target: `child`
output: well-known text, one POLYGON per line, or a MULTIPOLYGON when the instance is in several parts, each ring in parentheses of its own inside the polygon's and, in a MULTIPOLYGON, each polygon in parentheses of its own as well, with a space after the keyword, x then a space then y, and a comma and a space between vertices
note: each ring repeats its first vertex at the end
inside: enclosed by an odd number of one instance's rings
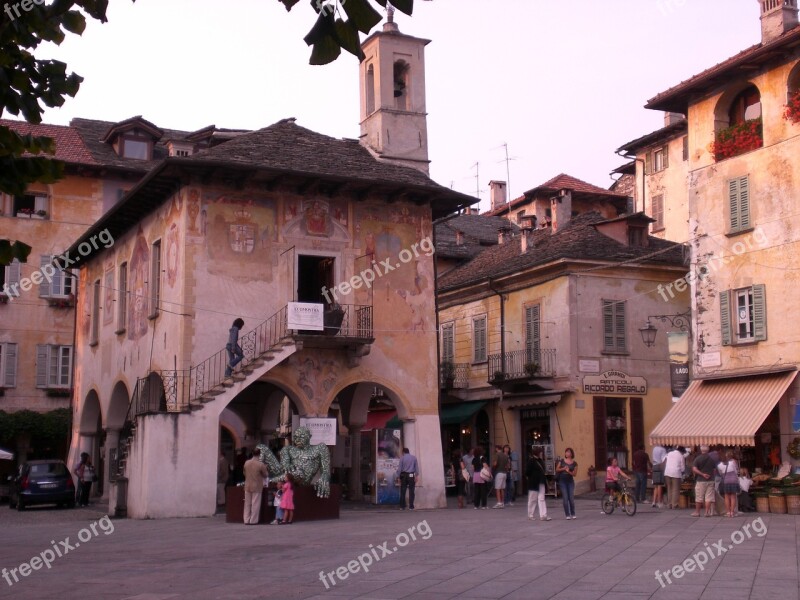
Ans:
POLYGON ((282 520, 283 520, 284 512, 280 505, 281 503, 283 493, 281 488, 279 487, 274 496, 273 505, 276 510, 275 520, 270 524, 281 524, 282 520))
POLYGON ((282 497, 280 503, 280 507, 284 512, 282 523, 285 524, 291 524, 293 520, 294 507, 293 498, 293 487, 291 475, 287 473, 285 482, 282 487, 282 497))

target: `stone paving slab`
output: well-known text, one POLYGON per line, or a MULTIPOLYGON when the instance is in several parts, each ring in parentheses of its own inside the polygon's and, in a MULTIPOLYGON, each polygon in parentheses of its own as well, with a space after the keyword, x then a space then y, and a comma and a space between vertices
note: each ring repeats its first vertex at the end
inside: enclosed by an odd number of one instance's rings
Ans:
POLYGON ((524 505, 489 511, 448 509, 434 511, 344 510, 337 521, 254 527, 226 523, 223 516, 197 519, 107 520, 97 506, 72 510, 36 508, 19 513, 0 506, 0 582, 0 599, 171 600, 329 599, 390 600, 460 599, 663 600, 765 599, 800 600, 800 568, 798 556, 800 517, 754 513, 733 518, 692 519, 688 510, 658 511, 645 506, 634 516, 601 514, 597 499, 577 498, 578 520, 565 520, 559 504, 549 501, 550 522, 527 521, 524 505), (41 553, 65 546, 70 549, 46 566, 23 574, 19 567, 41 553), (675 573, 672 568, 709 553, 702 570, 675 573), (669 574, 670 582, 657 582, 655 571, 669 574), (17 582, 9 572, 16 568, 17 582), (368 564, 366 573, 358 560, 368 564), (742 534, 748 524, 750 536, 742 534))

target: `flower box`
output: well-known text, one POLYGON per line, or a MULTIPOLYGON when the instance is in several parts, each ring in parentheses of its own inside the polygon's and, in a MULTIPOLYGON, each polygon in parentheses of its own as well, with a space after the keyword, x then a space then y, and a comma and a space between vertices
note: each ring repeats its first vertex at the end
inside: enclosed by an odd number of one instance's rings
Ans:
POLYGON ((50 397, 70 397, 72 394, 72 388, 46 388, 45 391, 46 395, 50 397))
POLYGON ((794 124, 800 123, 800 90, 796 90, 790 94, 789 100, 784 109, 784 119, 794 124))
POLYGON ((74 307, 75 303, 75 296, 71 294, 66 297, 57 297, 49 298, 48 301, 49 306, 56 308, 69 308, 74 307))
POLYGON ((763 146, 762 121, 760 117, 721 130, 716 133, 715 140, 708 149, 714 156, 716 161, 720 161, 754 150, 763 146))

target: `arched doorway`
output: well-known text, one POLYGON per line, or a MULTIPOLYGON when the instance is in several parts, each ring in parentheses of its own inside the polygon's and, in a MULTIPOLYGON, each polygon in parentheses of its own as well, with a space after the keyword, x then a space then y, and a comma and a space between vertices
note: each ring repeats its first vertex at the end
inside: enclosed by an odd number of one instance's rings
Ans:
POLYGON ((75 463, 82 452, 87 452, 98 476, 98 481, 92 487, 91 496, 101 496, 105 488, 105 480, 104 476, 105 462, 101 449, 104 445, 106 436, 102 426, 102 416, 99 398, 95 390, 90 390, 83 403, 79 424, 79 437, 75 463))

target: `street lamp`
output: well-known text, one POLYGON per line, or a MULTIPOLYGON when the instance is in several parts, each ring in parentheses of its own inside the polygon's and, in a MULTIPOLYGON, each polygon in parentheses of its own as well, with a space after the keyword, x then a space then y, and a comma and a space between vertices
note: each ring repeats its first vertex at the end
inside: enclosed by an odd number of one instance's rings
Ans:
POLYGON ((650 321, 652 319, 661 321, 663 323, 669 323, 671 327, 691 333, 691 324, 690 326, 691 311, 689 309, 684 313, 669 315, 652 315, 648 316, 645 326, 639 329, 644 344, 648 347, 652 347, 655 343, 655 341, 658 330, 650 321))

